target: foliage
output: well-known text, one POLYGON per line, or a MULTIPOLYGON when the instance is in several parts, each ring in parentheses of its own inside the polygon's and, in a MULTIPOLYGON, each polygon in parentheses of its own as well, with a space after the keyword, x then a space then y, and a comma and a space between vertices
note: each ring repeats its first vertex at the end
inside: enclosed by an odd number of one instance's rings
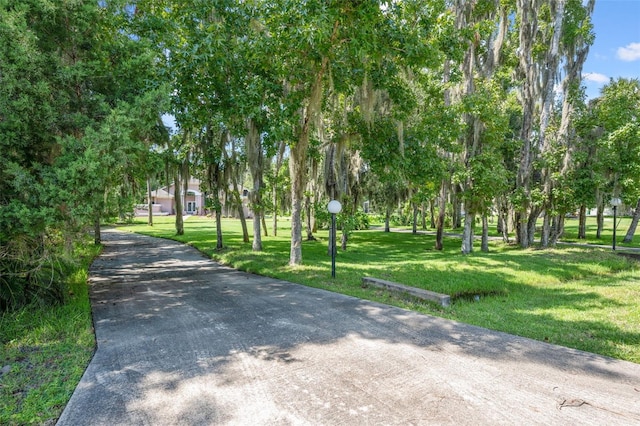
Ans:
POLYGON ((621 79, 611 82, 603 88, 602 95, 594 104, 597 123, 602 129, 601 136, 602 158, 613 182, 614 191, 620 191, 627 203, 634 204, 640 196, 640 183, 637 179, 640 174, 640 165, 637 160, 640 151, 640 125, 638 119, 640 115, 640 81, 634 80, 621 79))
POLYGON ((98 222, 103 215, 128 215, 138 195, 138 181, 146 172, 147 144, 159 133, 158 119, 163 107, 162 94, 166 90, 161 83, 147 84, 155 79, 154 54, 144 42, 132 36, 128 15, 122 12, 123 3, 82 1, 56 3, 33 1, 5 1, 0 4, 0 61, 3 69, 0 78, 0 178, 0 244, 4 248, 0 259, 2 308, 49 297, 59 301, 63 292, 64 252, 81 230, 98 222))
MULTIPOLYGON (((348 234, 349 234, 353 231, 369 229, 370 223, 369 215, 360 209, 352 213, 346 213, 344 210, 336 215, 336 225, 338 229, 348 234)), ((316 203, 315 208, 317 224, 320 229, 328 229, 331 225, 331 215, 326 208, 326 204, 322 203, 316 203)))
POLYGON ((23 306, 29 303, 40 305, 50 302, 63 302, 65 298, 66 273, 68 269, 69 260, 65 259, 64 255, 51 251, 55 245, 47 241, 39 241, 32 237, 23 236, 20 238, 9 241, 0 248, 0 312, 10 309, 23 306))

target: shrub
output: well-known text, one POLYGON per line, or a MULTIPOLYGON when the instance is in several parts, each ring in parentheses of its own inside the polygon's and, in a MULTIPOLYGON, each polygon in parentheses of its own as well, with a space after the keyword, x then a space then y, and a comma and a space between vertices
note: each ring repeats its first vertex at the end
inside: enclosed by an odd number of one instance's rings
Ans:
POLYGON ((66 293, 65 275, 70 265, 68 261, 64 259, 55 243, 47 240, 47 238, 38 238, 23 236, 8 242, 0 248, 0 312, 16 309, 29 304, 36 303, 41 305, 62 302, 66 293))

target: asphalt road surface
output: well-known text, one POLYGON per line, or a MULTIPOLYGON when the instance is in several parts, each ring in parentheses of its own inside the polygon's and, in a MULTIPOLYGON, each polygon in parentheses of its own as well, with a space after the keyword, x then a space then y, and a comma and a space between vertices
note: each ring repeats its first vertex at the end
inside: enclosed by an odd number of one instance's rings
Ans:
POLYGON ((239 272, 211 261, 194 249, 175 242, 107 229, 103 234, 105 250, 90 268, 90 291, 98 349, 57 425, 465 425, 625 425, 640 424, 640 365, 634 364, 501 333, 278 280, 239 272))

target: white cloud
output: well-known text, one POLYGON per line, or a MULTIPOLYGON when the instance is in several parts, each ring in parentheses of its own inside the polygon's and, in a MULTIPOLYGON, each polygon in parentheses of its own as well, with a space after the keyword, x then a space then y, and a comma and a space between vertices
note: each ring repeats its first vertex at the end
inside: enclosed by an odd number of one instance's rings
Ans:
POLYGON ((631 62, 631 61, 640 60, 640 43, 631 43, 625 47, 621 47, 617 49, 617 56, 620 60, 631 62))
POLYGON ((604 84, 609 82, 609 77, 599 73, 584 73, 582 76, 584 80, 597 83, 604 84))

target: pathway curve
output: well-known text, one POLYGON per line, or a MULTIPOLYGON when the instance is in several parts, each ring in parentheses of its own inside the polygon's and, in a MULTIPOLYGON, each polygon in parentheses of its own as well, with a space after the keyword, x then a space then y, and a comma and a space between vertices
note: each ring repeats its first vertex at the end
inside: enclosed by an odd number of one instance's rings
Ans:
POLYGON ((274 279, 244 273, 218 265, 190 247, 174 242, 109 229, 103 233, 104 253, 93 263, 90 274, 91 298, 98 349, 57 425, 365 425, 500 424, 615 425, 640 424, 640 365, 564 348, 274 279))

